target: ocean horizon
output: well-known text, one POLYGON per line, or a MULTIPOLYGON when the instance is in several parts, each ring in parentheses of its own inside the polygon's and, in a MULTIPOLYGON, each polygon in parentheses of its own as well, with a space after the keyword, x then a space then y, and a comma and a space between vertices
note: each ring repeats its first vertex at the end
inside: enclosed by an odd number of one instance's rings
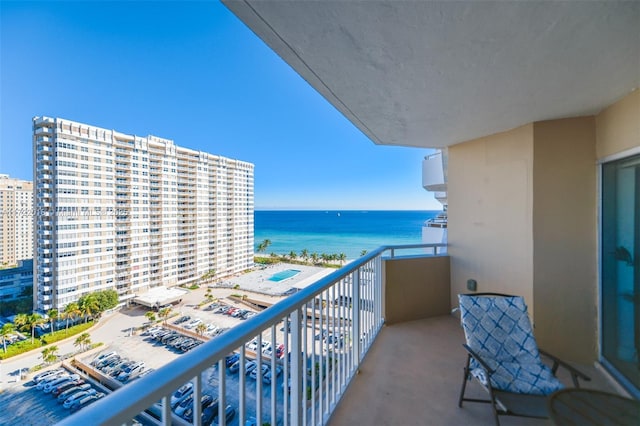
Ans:
POLYGON ((288 254, 293 250, 299 257, 302 250, 306 249, 309 253, 344 254, 350 259, 355 259, 361 256, 363 250, 369 252, 383 245, 418 244, 422 243, 422 227, 425 221, 438 215, 441 210, 423 210, 417 211, 409 210, 255 210, 254 215, 254 238, 256 253, 258 244, 267 239, 272 243, 263 254, 288 254))

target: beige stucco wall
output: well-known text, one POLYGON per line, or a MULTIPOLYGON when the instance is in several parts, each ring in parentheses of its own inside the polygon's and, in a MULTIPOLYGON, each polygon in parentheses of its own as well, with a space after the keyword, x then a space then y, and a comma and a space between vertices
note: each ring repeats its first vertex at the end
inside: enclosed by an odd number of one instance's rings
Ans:
POLYGON ((636 90, 599 113, 596 117, 596 157, 600 159, 640 146, 640 90, 636 90))
POLYGON ((595 117, 585 117, 538 122, 534 123, 533 214, 533 284, 535 333, 539 345, 564 359, 587 363, 593 362, 597 355, 597 242, 596 197, 595 117))
POLYGON ((384 317, 387 324, 426 318, 434 316, 447 315, 450 311, 450 288, 449 284, 450 270, 449 256, 436 256, 434 257, 406 258, 387 259, 383 262, 384 278, 383 290, 385 295, 383 307, 384 317))
POLYGON ((467 292, 466 281, 471 278, 477 280, 479 292, 487 291, 523 295, 533 310, 533 248, 532 233, 533 125, 529 124, 509 131, 449 147, 448 180, 448 191, 449 221, 448 230, 449 254, 451 258, 451 301, 456 304, 457 294, 467 292))

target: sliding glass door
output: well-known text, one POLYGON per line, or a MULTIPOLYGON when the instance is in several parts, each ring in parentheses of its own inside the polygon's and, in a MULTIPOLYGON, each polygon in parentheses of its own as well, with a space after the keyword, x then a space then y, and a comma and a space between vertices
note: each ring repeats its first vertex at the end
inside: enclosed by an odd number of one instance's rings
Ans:
POLYGON ((640 155, 602 164, 602 229, 601 252, 602 271, 601 275, 602 353, 604 362, 637 393, 640 388, 640 224, 640 155))

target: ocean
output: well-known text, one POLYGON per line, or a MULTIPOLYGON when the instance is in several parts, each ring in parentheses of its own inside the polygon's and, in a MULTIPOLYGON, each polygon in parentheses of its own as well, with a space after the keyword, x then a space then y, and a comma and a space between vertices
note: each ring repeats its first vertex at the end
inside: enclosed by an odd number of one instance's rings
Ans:
POLYGON ((299 255, 304 248, 310 253, 345 254, 349 260, 358 258, 363 250, 371 251, 382 245, 417 244, 422 242, 422 226, 425 221, 437 215, 440 211, 284 211, 263 210, 255 212, 255 237, 256 255, 258 245, 267 238, 272 242, 264 254, 288 254, 293 250, 299 255))

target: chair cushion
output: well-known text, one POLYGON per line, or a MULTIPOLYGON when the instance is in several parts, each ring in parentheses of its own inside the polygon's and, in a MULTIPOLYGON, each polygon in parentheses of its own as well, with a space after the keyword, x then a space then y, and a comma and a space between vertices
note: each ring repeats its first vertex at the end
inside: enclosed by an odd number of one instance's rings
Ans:
MULTIPOLYGON (((490 360, 487 364, 496 371, 491 376, 491 384, 494 389, 521 394, 548 395, 564 387, 560 381, 554 376, 549 368, 543 364, 522 364, 509 362, 505 362, 498 364, 490 360)), ((478 379, 483 385, 487 386, 487 379, 484 371, 472 358, 471 369, 472 375, 478 379)))
MULTIPOLYGON (((564 387, 553 375, 550 369, 542 363, 527 311, 526 305, 523 298, 518 296, 485 296, 459 295, 461 318, 467 345, 485 361, 495 371, 491 378, 491 386, 498 390, 517 393, 546 395, 564 387)), ((473 375, 483 384, 487 385, 485 374, 478 363, 472 359, 470 367, 473 375)))

